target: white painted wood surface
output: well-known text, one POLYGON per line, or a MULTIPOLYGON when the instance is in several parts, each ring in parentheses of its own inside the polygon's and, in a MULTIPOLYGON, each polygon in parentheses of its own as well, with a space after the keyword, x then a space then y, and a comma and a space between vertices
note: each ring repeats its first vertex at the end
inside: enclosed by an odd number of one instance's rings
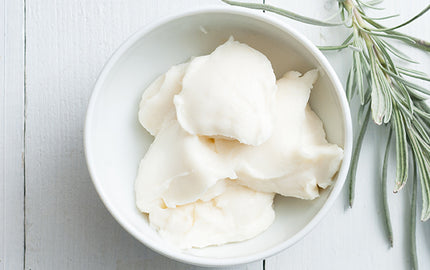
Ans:
POLYGON ((0 93, 0 172, 1 176, 0 181, 0 269, 22 269, 24 264, 24 166, 23 162, 24 144, 24 5, 22 0, 5 0, 0 3, 0 13, 2 17, 0 24, 0 33, 1 37, 0 48, 0 82, 1 86, 0 93))
MULTIPOLYGON (((125 232, 104 208, 91 183, 84 160, 82 140, 85 111, 95 80, 104 63, 114 50, 134 31, 162 17, 198 7, 224 4, 217 0, 161 0, 155 1, 133 0, 4 0, 0 5, 2 50, 0 51, 2 91, 0 117, 1 121, 0 134, 2 183, 0 187, 0 227, 1 231, 0 266, 4 269, 120 269, 201 269, 175 262, 151 251, 125 232), (27 102, 25 110, 28 115, 24 121, 24 93, 27 102), (24 244, 24 202, 25 206, 25 249, 24 244), (25 172, 23 160, 21 156, 25 156, 25 172), (24 200, 24 182, 26 192, 24 200)), ((316 229, 294 247, 266 260, 265 269, 408 269, 407 238, 405 232, 409 198, 407 190, 399 195, 390 195, 395 241, 395 248, 389 249, 384 237, 378 195, 379 162, 382 155, 377 146, 385 143, 380 129, 370 129, 365 141, 358 176, 356 203, 351 211, 346 209, 346 189, 333 208, 316 229)), ((298 1, 269 0, 265 2, 324 19, 335 10, 336 0, 304 0, 298 1)), ((346 31, 341 28, 331 29, 305 25, 287 20, 317 44, 334 44, 345 36, 346 31)), ((388 21, 390 25, 410 17, 427 4, 428 0, 401 1, 397 0, 386 0, 384 14, 401 13, 401 18, 388 21)), ((418 248, 421 269, 428 269, 430 265, 430 228, 428 223, 418 223, 418 248)), ((348 52, 326 54, 344 82, 350 64, 348 52)), ((427 15, 405 30, 411 34, 430 39, 430 16, 427 15)), ((430 70, 429 55, 408 49, 410 53, 422 61, 422 69, 430 70)), ((263 262, 257 262, 230 269, 263 269, 263 262)))

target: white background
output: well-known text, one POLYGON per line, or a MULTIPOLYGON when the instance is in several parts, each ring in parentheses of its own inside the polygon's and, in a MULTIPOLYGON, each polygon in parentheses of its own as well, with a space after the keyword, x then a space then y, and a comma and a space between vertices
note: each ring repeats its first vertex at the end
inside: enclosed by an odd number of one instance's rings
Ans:
MULTIPOLYGON (((163 17, 183 11, 212 5, 226 5, 218 0, 30 0, 3 0, 0 4, 0 124, 0 175, 0 269, 201 269, 196 267, 175 262, 151 251, 125 232, 108 213, 98 197, 89 177, 84 158, 83 143, 83 123, 87 104, 95 81, 104 63, 117 47, 131 34, 140 28, 163 17)), ((394 195, 390 192, 389 197, 393 220, 394 248, 390 248, 385 238, 381 216, 379 175, 385 140, 384 129, 372 127, 365 138, 357 180, 356 200, 353 209, 347 209, 346 188, 322 222, 305 238, 293 247, 265 261, 265 269, 410 269, 407 227, 409 219, 410 182, 400 194, 394 195)), ((337 9, 336 0, 266 0, 271 4, 324 20, 337 9)), ((342 28, 324 28, 301 24, 285 19, 300 30, 317 45, 334 44, 346 36, 347 31, 342 28)), ((414 15, 428 4, 428 0, 385 0, 386 10, 375 14, 388 15, 401 12, 401 17, 386 21, 386 25, 393 25, 414 15)), ((430 269, 430 223, 418 222, 417 232, 420 269, 430 269)), ((350 64, 350 52, 329 52, 326 55, 344 83, 350 64)), ((403 30, 410 34, 430 40, 430 15, 428 14, 403 30)), ((421 62, 420 69, 430 72, 430 55, 411 49, 404 49, 421 62)), ((228 269, 263 269, 263 261, 228 269)), ((389 172, 389 188, 393 187, 394 161, 393 157, 389 172)))

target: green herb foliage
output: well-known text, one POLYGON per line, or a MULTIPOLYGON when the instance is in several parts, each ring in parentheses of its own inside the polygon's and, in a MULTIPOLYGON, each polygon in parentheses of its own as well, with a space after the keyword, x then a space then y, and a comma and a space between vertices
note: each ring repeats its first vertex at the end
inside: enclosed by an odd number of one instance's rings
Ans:
MULTIPOLYGON (((352 64, 348 76, 345 91, 349 102, 356 94, 361 102, 360 114, 366 113, 365 119, 362 124, 355 143, 349 175, 349 206, 353 205, 356 179, 356 171, 361 147, 367 127, 370 113, 375 124, 387 126, 388 138, 382 169, 382 196, 385 221, 388 239, 392 247, 393 237, 386 193, 387 171, 390 144, 392 133, 395 138, 396 174, 393 192, 398 193, 406 185, 408 178, 409 159, 417 170, 413 179, 420 179, 422 196, 421 220, 426 222, 430 217, 430 107, 424 102, 430 98, 430 89, 413 82, 411 78, 423 81, 430 82, 430 77, 423 72, 400 65, 398 60, 404 62, 417 63, 394 45, 391 40, 397 40, 406 44, 430 53, 430 42, 398 32, 398 29, 413 22, 430 10, 430 4, 414 17, 399 25, 392 27, 386 27, 377 22, 397 15, 375 18, 366 15, 365 8, 383 10, 378 6, 383 0, 376 0, 365 2, 361 0, 338 0, 340 18, 340 22, 333 23, 310 18, 279 8, 264 4, 248 3, 223 0, 226 4, 271 12, 308 24, 322 26, 337 26, 341 24, 351 29, 351 33, 342 44, 335 46, 321 46, 320 50, 339 50, 350 48, 352 52, 352 64)), ((411 219, 411 252, 413 268, 417 270, 414 215, 411 219)), ((415 213, 416 193, 416 184, 418 180, 414 180, 413 195, 413 205, 411 210, 415 213)))

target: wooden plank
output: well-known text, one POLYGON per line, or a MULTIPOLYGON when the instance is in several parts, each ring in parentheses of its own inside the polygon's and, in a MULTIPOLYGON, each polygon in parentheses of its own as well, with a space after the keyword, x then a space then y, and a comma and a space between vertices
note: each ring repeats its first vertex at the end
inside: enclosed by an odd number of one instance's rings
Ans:
MULTIPOLYGON (((208 4, 220 4, 218 0, 196 1, 141 1, 137 0, 123 1, 73 1, 33 0, 27 2, 27 95, 28 105, 26 147, 27 188, 26 201, 26 269, 201 269, 172 261, 149 250, 122 229, 104 207, 94 189, 87 171, 83 150, 83 127, 87 104, 94 82, 104 63, 112 52, 131 34, 141 27, 166 15, 208 4)), ((261 269, 261 261, 247 266, 234 267, 229 269, 261 269)))
POLYGON ((24 1, 7 0, 0 3, 0 13, 4 19, 0 24, 0 84, 2 85, 0 97, 0 150, 1 154, 0 161, 1 182, 0 187, 0 245, 0 269, 22 269, 24 258, 24 168, 23 161, 24 139, 24 7, 24 1))
MULTIPOLYGON (((33 1, 26 3, 29 16, 28 29, 28 109, 26 151, 27 183, 27 269, 200 269, 171 261, 147 249, 129 235, 113 220, 99 200, 89 179, 82 152, 82 128, 86 105, 96 76, 109 55, 125 38, 140 27, 162 16, 208 4, 220 4, 217 0, 193 1, 84 1, 33 1)), ((404 233, 407 193, 391 196, 396 241, 394 250, 388 249, 383 237, 377 198, 378 191, 374 181, 379 174, 377 163, 382 156, 374 146, 385 143, 378 130, 371 129, 366 139, 360 171, 356 203, 353 210, 345 211, 345 198, 340 198, 325 219, 309 236, 292 248, 266 261, 266 269, 313 269, 317 268, 344 269, 370 269, 407 268, 406 245, 408 240, 404 233)), ((336 1, 289 1, 287 7, 285 1, 266 1, 319 18, 326 18, 334 9, 336 1)), ((288 20, 317 44, 337 43, 346 32, 336 32, 332 29, 308 26, 288 20)), ((425 241, 430 233, 426 224, 418 224, 420 263, 423 270, 430 264, 425 241)), ((391 11, 401 11, 404 19, 414 14, 425 1, 417 1, 412 5, 392 0, 384 4, 391 11)), ((328 57, 344 81, 349 63, 347 53, 327 53, 328 57)), ((430 35, 428 24, 420 22, 406 30, 417 35, 430 35)), ((256 263, 232 269, 261 269, 261 263, 256 263)), ((413 52, 416 59, 423 59, 423 66, 430 66, 425 55, 413 52)), ((16 107, 1 112, 13 112, 16 107)), ((3 136, 2 147, 7 145, 3 136)))
MULTIPOLYGON (((266 269, 389 269, 410 269, 408 248, 409 240, 407 233, 409 215, 410 187, 409 184, 404 191, 396 195, 390 193, 389 197, 393 223, 394 237, 394 248, 390 249, 386 241, 382 220, 382 210, 380 206, 380 190, 379 185, 380 165, 383 155, 378 146, 385 145, 386 140, 381 129, 372 126, 364 142, 358 171, 355 203, 352 209, 347 208, 347 189, 345 188, 342 194, 326 217, 308 236, 291 248, 273 257, 266 260, 266 269)), ((269 0, 265 2, 315 18, 325 19, 336 10, 337 3, 333 1, 314 1, 310 0, 294 1, 269 0)), ((299 29, 316 44, 323 45, 339 44, 342 39, 346 37, 345 30, 336 28, 324 28, 307 25, 286 19, 284 20, 299 29)), ((388 15, 400 13, 401 17, 386 22, 386 24, 395 25, 412 17, 428 4, 428 0, 419 0, 410 2, 391 0, 386 0, 382 5, 388 9, 381 12, 372 12, 373 15, 388 15)), ((430 255, 428 251, 429 225, 418 222, 417 232, 419 261, 421 269, 428 269, 430 265, 430 255)), ((350 64, 350 56, 348 52, 330 52, 325 54, 344 83, 350 64)), ((410 34, 429 40, 430 36, 430 16, 426 15, 418 21, 402 30, 410 34)), ((429 55, 400 45, 409 55, 421 62, 420 70, 426 71, 430 65, 429 55)), ((389 171, 389 189, 394 185, 395 169, 395 160, 393 156, 389 171)))

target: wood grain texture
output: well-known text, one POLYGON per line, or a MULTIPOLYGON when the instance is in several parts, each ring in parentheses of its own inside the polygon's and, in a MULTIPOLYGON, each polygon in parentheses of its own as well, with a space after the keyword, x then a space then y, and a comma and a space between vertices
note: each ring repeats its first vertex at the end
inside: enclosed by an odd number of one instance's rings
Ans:
MULTIPOLYGON (((344 188, 343 193, 323 221, 305 238, 296 245, 278 255, 266 260, 266 269, 334 269, 410 269, 408 228, 410 196, 410 182, 403 192, 396 195, 389 193, 390 208, 392 216, 394 235, 394 248, 390 249, 385 237, 385 233, 382 221, 382 214, 380 188, 381 162, 383 158, 383 150, 380 146, 384 146, 386 142, 385 134, 382 128, 377 128, 373 124, 367 133, 363 146, 358 170, 355 202, 353 208, 349 209, 347 205, 347 188, 344 188)), ((330 0, 317 1, 307 0, 296 1, 274 0, 265 0, 268 3, 309 16, 322 19, 327 18, 334 13, 337 7, 336 1, 330 0)), ((374 16, 382 16, 400 13, 400 17, 383 22, 388 25, 393 26, 412 17, 428 4, 428 0, 405 1, 387 0, 382 4, 387 10, 369 12, 374 16)), ((324 28, 307 25, 286 19, 285 21, 297 28, 316 44, 321 45, 332 45, 339 44, 346 36, 346 30, 337 28, 324 28)), ((417 221, 418 256, 421 269, 430 269, 429 243, 430 235, 430 229, 429 224, 417 221)), ((328 59, 345 85, 348 70, 351 64, 349 51, 325 53, 328 59)), ((430 40, 430 13, 426 15, 414 23, 401 29, 409 34, 421 37, 430 40)), ((430 67, 430 59, 429 55, 399 44, 402 49, 415 59, 421 62, 418 68, 429 73, 430 67)), ((394 188, 395 166, 395 158, 392 156, 388 178, 388 189, 394 188)), ((353 119, 356 114, 356 108, 353 108, 353 119)), ((417 209, 421 209, 421 201, 417 209)))
POLYGON ((0 170, 1 176, 0 185, 0 269, 22 269, 24 254, 24 166, 23 162, 24 142, 24 7, 22 0, 5 0, 0 3, 0 13, 3 19, 0 23, 0 82, 1 86, 0 95, 0 170))
MULTIPOLYGON (((86 108, 96 77, 109 56, 131 33, 159 18, 185 10, 208 5, 224 5, 218 0, 149 1, 139 0, 31 0, 26 3, 26 23, 27 57, 26 72, 27 114, 25 144, 26 206, 26 236, 25 269, 201 269, 170 260, 149 250, 122 229, 105 209, 94 189, 86 168, 82 145, 83 125, 86 108)), ((408 269, 406 224, 404 218, 408 211, 409 192, 390 196, 396 247, 390 250, 384 238, 378 197, 379 187, 377 182, 382 154, 376 146, 386 144, 381 130, 372 128, 367 135, 359 168, 356 202, 352 210, 346 210, 346 190, 317 228, 295 246, 266 261, 266 269, 408 269)), ((5 269, 21 269, 23 264, 23 250, 22 217, 24 172, 21 157, 23 148, 24 118, 23 19, 24 1, 6 0, 0 6, 5 22, 1 29, 3 41, 1 76, 2 89, 0 118, 3 122, 0 128, 1 136, 2 162, 0 167, 4 180, 0 188, 0 202, 5 205, 0 212, 2 245, 0 249, 0 265, 5 269)), ((326 18, 336 9, 336 0, 304 1, 266 0, 266 2, 318 18, 326 18)), ((321 28, 286 20, 317 44, 325 45, 338 43, 347 32, 342 28, 321 28)), ((403 1, 386 0, 387 14, 400 11, 404 20, 416 13, 428 0, 403 1)), ((430 265, 429 245, 430 231, 428 224, 418 223, 418 248, 421 269, 428 269, 430 265)), ((326 53, 344 83, 350 62, 349 53, 326 53)), ((409 33, 430 39, 429 14, 414 25, 406 28, 409 33)), ((411 55, 423 61, 421 68, 429 70, 430 64, 428 55, 411 50, 411 55)), ((262 269, 261 262, 229 269, 262 269)), ((390 179, 393 179, 394 169, 390 166, 390 179)), ((393 26, 398 19, 389 21, 393 26)))
MULTIPOLYGON (((27 183, 26 206, 26 237, 27 243, 25 269, 201 269, 170 260, 149 250, 120 227, 102 204, 91 182, 85 163, 83 144, 83 127, 87 104, 96 78, 106 60, 125 39, 139 28, 164 16, 184 10, 208 4, 219 4, 219 1, 77 1, 33 0, 27 2, 27 98, 26 167, 27 183)), ((235 267, 229 269, 261 269, 261 261, 247 266, 235 267)))

